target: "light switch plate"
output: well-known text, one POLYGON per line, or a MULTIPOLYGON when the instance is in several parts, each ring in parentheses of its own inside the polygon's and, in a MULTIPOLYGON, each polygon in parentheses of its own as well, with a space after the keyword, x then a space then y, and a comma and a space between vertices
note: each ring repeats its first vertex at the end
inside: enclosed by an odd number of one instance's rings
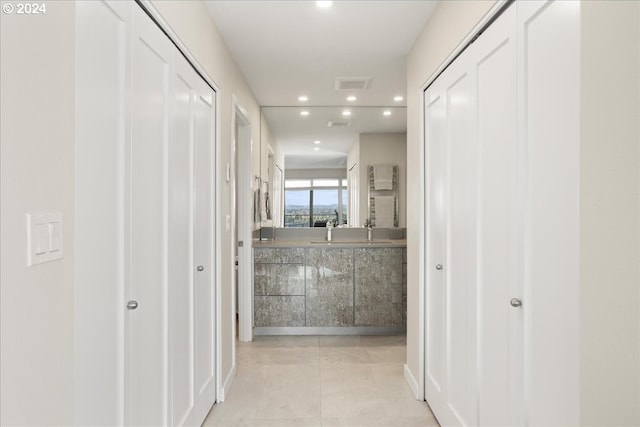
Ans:
POLYGON ((63 258, 63 214, 59 212, 46 212, 44 213, 27 213, 26 218, 27 250, 27 266, 31 266, 63 258))

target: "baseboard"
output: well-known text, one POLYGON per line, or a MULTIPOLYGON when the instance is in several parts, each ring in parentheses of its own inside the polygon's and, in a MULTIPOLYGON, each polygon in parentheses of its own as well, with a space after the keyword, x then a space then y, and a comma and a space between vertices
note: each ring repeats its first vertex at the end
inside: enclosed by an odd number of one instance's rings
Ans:
POLYGON ((231 388, 236 375, 236 365, 235 363, 227 376, 221 389, 220 392, 218 399, 218 403, 224 402, 227 394, 228 394, 231 388))
POLYGON ((420 394, 419 391, 419 383, 418 383, 408 367, 406 363, 404 366, 404 377, 408 384, 416 399, 419 399, 420 394))

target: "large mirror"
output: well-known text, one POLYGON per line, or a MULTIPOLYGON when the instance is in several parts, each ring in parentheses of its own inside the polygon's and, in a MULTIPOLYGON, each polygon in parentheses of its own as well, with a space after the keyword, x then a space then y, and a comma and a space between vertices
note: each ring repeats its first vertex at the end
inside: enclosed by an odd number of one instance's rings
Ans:
POLYGON ((293 107, 263 107, 261 131, 261 165, 267 180, 264 184, 265 204, 263 225, 282 227, 313 227, 324 226, 329 222, 336 226, 357 227, 368 225, 383 227, 405 227, 406 220, 406 107, 309 107, 297 106, 293 107), (385 172, 389 175, 389 186, 377 187, 385 172), (388 203, 392 211, 383 219, 382 210, 383 202, 388 203))

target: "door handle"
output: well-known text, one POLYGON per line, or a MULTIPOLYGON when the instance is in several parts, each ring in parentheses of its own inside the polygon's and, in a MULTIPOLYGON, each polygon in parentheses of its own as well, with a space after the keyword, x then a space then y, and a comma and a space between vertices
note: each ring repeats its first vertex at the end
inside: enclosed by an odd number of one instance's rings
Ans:
POLYGON ((435 269, 439 271, 442 270, 443 270, 443 266, 441 264, 437 264, 435 267, 435 269))
POLYGON ((127 307, 128 310, 133 310, 137 309, 138 305, 138 302, 134 300, 132 300, 128 302, 126 307, 127 307))
POLYGON ((510 305, 515 308, 518 308, 522 306, 522 303, 520 299, 516 298, 512 298, 510 301, 510 305))
POLYGON ((197 271, 200 272, 204 271, 204 266, 200 265, 201 266, 197 266, 197 271))

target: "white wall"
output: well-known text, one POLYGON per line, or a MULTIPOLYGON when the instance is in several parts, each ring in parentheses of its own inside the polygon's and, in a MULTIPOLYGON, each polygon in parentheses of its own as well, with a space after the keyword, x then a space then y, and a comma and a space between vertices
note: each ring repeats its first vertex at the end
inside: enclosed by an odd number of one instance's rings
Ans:
MULTIPOLYGON (((153 4, 174 31, 219 88, 219 128, 221 167, 217 175, 218 182, 222 182, 220 199, 221 203, 221 211, 217 221, 225 225, 225 215, 231 215, 232 195, 230 184, 226 182, 226 163, 231 161, 233 95, 237 98, 239 105, 247 111, 251 125, 251 138, 252 176, 260 174, 260 132, 261 118, 259 106, 257 102, 209 15, 207 8, 201 0, 184 0, 180 1, 154 0, 153 4)), ((221 263, 223 267, 222 276, 222 326, 222 335, 221 339, 222 355, 221 382, 226 381, 234 366, 232 350, 235 338, 232 327, 235 317, 231 269, 225 267, 233 264, 231 234, 222 227, 222 244, 221 263)))
POLYGON ((640 425, 640 338, 639 311, 640 299, 639 242, 640 188, 639 184, 640 106, 640 55, 640 3, 636 1, 586 1, 582 3, 581 144, 581 296, 581 417, 583 425, 640 425))
POLYGON ((421 162, 423 141, 422 130, 422 87, 438 68, 463 40, 494 4, 496 0, 460 0, 439 2, 421 34, 417 38, 407 57, 407 175, 408 179, 406 197, 410 202, 406 217, 408 230, 407 237, 408 284, 407 329, 407 367, 409 374, 418 383, 422 375, 421 358, 420 358, 422 342, 420 336, 422 319, 419 310, 419 299, 423 296, 419 276, 419 268, 423 263, 419 246, 419 233, 423 232, 421 225, 421 211, 419 207, 424 203, 423 194, 424 190, 423 171, 421 162))
POLYGON ((360 183, 360 224, 364 224, 369 215, 368 212, 368 166, 383 164, 389 164, 398 165, 399 175, 398 192, 399 190, 398 203, 398 213, 399 227, 406 227, 406 181, 407 175, 406 171, 407 159, 407 137, 406 133, 364 133, 359 135, 360 183))
POLYGON ((36 16, 1 13, 1 137, 1 176, 0 225, 2 235, 0 257, 0 425, 69 425, 73 424, 74 302, 74 250, 73 246, 74 180, 74 129, 75 5, 69 1, 45 1, 47 14, 36 16), (25 213, 35 211, 56 211, 64 214, 64 259, 26 268, 25 213))

